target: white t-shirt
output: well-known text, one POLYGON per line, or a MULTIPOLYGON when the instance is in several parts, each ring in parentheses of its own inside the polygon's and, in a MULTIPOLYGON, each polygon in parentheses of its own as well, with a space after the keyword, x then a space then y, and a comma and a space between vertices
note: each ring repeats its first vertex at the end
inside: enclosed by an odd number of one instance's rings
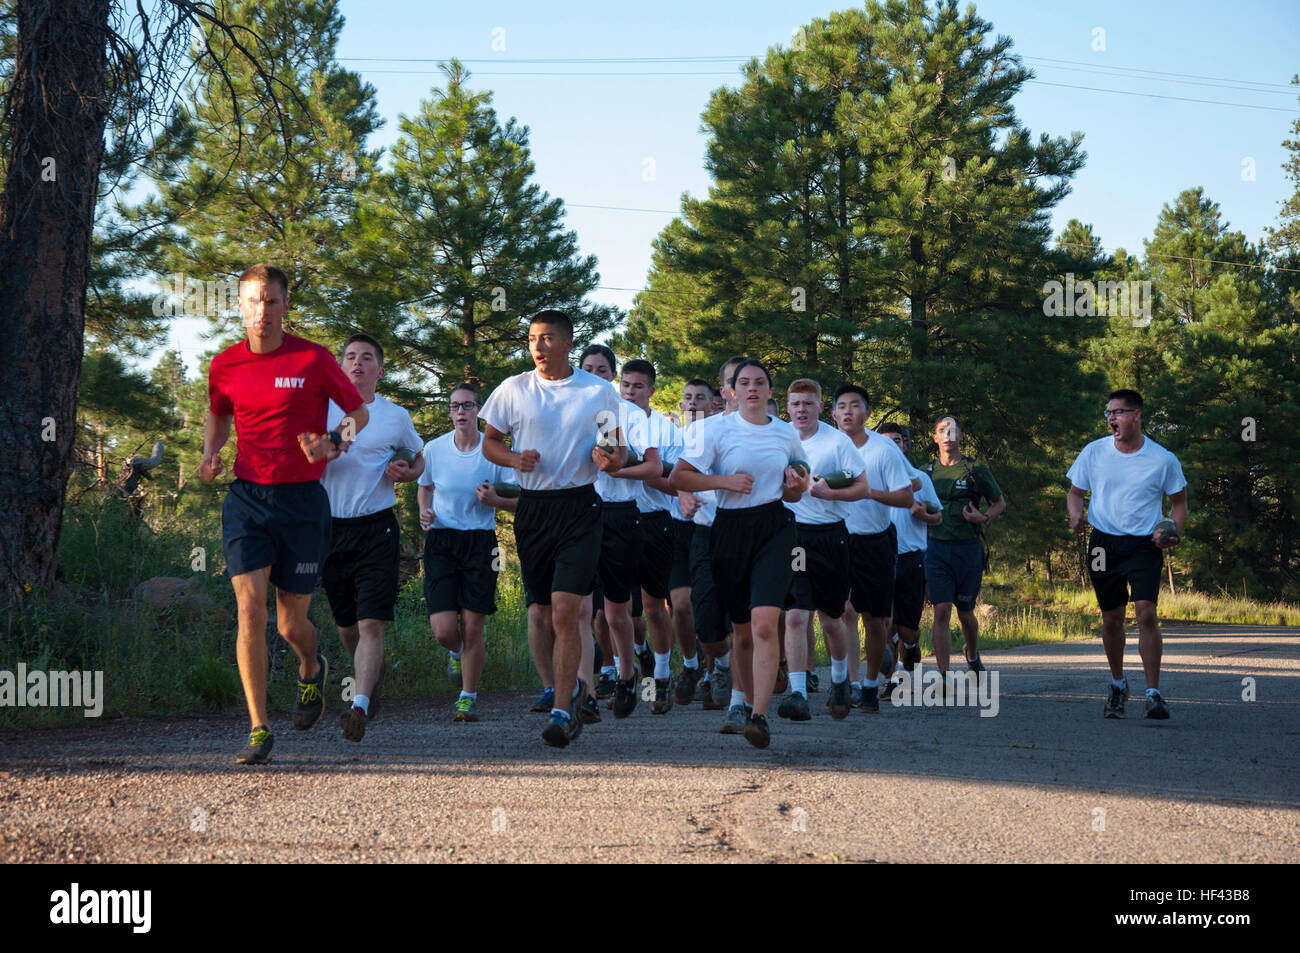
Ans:
MULTIPOLYGON (((869 485, 873 490, 891 492, 910 487, 912 467, 894 441, 890 438, 873 431, 866 430, 867 440, 861 447, 855 447, 862 461, 869 485)), ((892 510, 899 509, 873 500, 866 499, 848 503, 847 529, 850 533, 863 535, 880 533, 888 529, 892 520, 892 510)))
MULTIPOLYGON (((822 475, 846 469, 855 476, 862 472, 862 461, 852 441, 847 435, 823 421, 818 421, 818 428, 811 437, 801 440, 804 460, 808 463, 812 474, 822 475)), ((850 504, 846 502, 819 499, 806 492, 798 502, 784 504, 795 513, 796 522, 807 525, 822 525, 845 520, 850 504)))
POLYGON ((718 507, 724 509, 756 507, 781 498, 785 470, 791 460, 802 458, 803 449, 796 430, 791 424, 767 414, 767 424, 759 425, 746 422, 739 412, 709 419, 718 421, 698 430, 681 458, 703 473, 714 475, 748 474, 753 477, 753 487, 749 494, 717 490, 718 507))
MULTIPOLYGON (((709 527, 713 524, 717 503, 716 494, 713 490, 695 491, 694 495, 701 502, 690 521, 697 525, 709 527)), ((701 431, 696 428, 709 421, 714 421, 722 415, 713 415, 698 419, 684 428, 678 428, 682 446, 677 459, 681 459, 690 448, 697 447, 696 439, 701 431)), ((674 495, 671 506, 673 516, 682 520, 680 500, 674 495)))
MULTIPOLYGON (((377 394, 366 406, 369 416, 366 426, 357 433, 355 440, 347 451, 328 463, 321 480, 329 498, 333 518, 357 518, 371 515, 395 506, 395 484, 383 473, 395 449, 403 448, 417 451, 422 443, 407 411, 377 394)), ((327 416, 327 430, 336 430, 345 415, 341 407, 330 400, 327 416)))
POLYGON ((567 377, 557 381, 545 380, 536 369, 508 378, 497 387, 480 410, 479 417, 500 432, 513 436, 512 449, 518 452, 535 449, 540 455, 533 471, 518 473, 520 486, 529 490, 552 490, 592 485, 598 471, 591 454, 602 431, 611 432, 619 422, 622 400, 604 379, 575 368, 567 377))
POLYGON ((1179 462, 1173 454, 1147 436, 1138 451, 1125 454, 1116 449, 1114 437, 1108 436, 1093 441, 1085 446, 1066 474, 1074 487, 1091 492, 1087 513, 1088 522, 1096 529, 1112 535, 1149 536, 1162 516, 1163 496, 1174 494, 1185 488, 1187 483, 1179 462))
MULTIPOLYGON (((646 418, 646 445, 653 447, 658 451, 663 462, 675 464, 681 455, 684 443, 680 429, 669 419, 652 407, 648 416, 641 410, 642 416, 646 418)), ((636 499, 638 510, 643 513, 667 510, 671 512, 671 500, 668 495, 638 480, 636 499)))
MULTIPOLYGON (((927 547, 929 525, 912 515, 910 508, 902 508, 890 507, 892 520, 897 529, 897 548, 899 554, 915 551, 925 551, 927 547)), ((920 477, 922 488, 914 493, 915 500, 931 503, 937 507, 942 508, 929 474, 913 467, 909 472, 913 478, 920 477)))
POLYGON ((515 471, 490 462, 482 454, 483 436, 479 435, 478 444, 471 451, 462 451, 456 447, 454 430, 429 441, 423 448, 425 469, 417 481, 419 485, 433 487, 434 528, 461 530, 495 530, 495 508, 479 502, 475 489, 482 482, 516 482, 515 471))
MULTIPOLYGON (((622 430, 625 444, 643 458, 646 450, 645 415, 636 405, 619 397, 621 404, 619 425, 622 430)), ((596 481, 596 491, 604 502, 631 502, 636 500, 642 483, 638 480, 619 478, 603 472, 597 468, 596 481)))

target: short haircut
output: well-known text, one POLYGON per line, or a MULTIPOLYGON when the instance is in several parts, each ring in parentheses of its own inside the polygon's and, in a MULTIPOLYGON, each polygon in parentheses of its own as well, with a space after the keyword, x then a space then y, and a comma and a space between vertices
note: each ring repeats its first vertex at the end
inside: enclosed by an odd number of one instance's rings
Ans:
POLYGON ((380 366, 384 364, 384 353, 382 347, 377 340, 367 334, 361 333, 357 333, 344 342, 340 354, 341 358, 346 355, 348 349, 352 344, 360 342, 371 347, 374 351, 380 366))
POLYGON ((617 375, 618 369, 616 359, 613 352, 609 347, 599 344, 593 344, 587 346, 582 352, 578 361, 579 367, 590 357, 595 356, 601 356, 606 360, 609 366, 611 374, 617 375))
POLYGON ((937 419, 934 426, 936 430, 945 421, 951 421, 956 428, 959 435, 963 434, 964 432, 956 416, 950 415, 944 415, 937 419))
POLYGON ((911 434, 909 428, 895 422, 890 421, 882 424, 876 428, 877 432, 886 435, 896 433, 902 436, 905 443, 911 444, 911 434))
POLYGON ((656 373, 653 366, 650 362, 643 359, 634 359, 626 363, 623 368, 623 375, 630 373, 638 373, 646 376, 650 384, 653 385, 656 379, 656 373))
POLYGON ((1119 389, 1109 393, 1107 401, 1114 400, 1123 400, 1129 408, 1142 409, 1144 405, 1142 395, 1135 390, 1129 389, 1119 389))
POLYGON ((864 409, 869 411, 871 406, 869 395, 865 389, 855 384, 850 383, 846 383, 839 386, 835 391, 832 400, 832 404, 837 404, 840 398, 846 394, 853 394, 862 398, 864 409))
POLYGON ((542 323, 564 328, 569 338, 573 338, 573 326, 572 321, 566 313, 555 309, 545 309, 534 314, 530 321, 530 329, 533 324, 542 323))
POLYGON ((732 372, 729 382, 729 386, 734 390, 736 380, 741 371, 748 367, 757 367, 764 373, 770 388, 772 380, 772 377, 762 362, 755 358, 742 358, 740 362, 732 372))
POLYGON ((280 285, 283 293, 287 296, 288 292, 288 277, 284 271, 273 265, 259 263, 249 267, 241 275, 239 281, 241 288, 245 282, 256 282, 265 285, 275 281, 280 285))
POLYGON ((730 386, 730 376, 726 374, 727 367, 739 364, 748 358, 742 355, 738 355, 730 358, 719 367, 719 382, 725 386, 730 386))
POLYGON ((790 384, 787 391, 787 395, 799 393, 813 393, 820 402, 822 396, 822 391, 820 385, 817 381, 807 378, 802 378, 794 381, 790 384))
POLYGON ((455 386, 449 394, 453 394, 457 391, 462 390, 469 391, 474 395, 475 401, 481 403, 481 389, 479 383, 472 381, 463 381, 455 386))
POLYGON ((715 388, 705 380, 701 378, 694 378, 686 382, 684 387, 704 387, 708 392, 709 397, 711 400, 715 393, 715 388))

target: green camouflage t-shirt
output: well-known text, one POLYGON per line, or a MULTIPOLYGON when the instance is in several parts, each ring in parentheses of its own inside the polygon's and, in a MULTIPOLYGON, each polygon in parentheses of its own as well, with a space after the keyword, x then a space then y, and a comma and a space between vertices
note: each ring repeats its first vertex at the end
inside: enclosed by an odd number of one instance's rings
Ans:
POLYGON ((982 511, 986 508, 984 504, 993 502, 1003 495, 989 468, 982 462, 970 461, 973 480, 968 479, 967 457, 960 462, 946 466, 936 461, 929 472, 942 506, 943 523, 929 528, 929 538, 950 541, 979 539, 981 527, 966 520, 961 513, 969 501, 982 511))

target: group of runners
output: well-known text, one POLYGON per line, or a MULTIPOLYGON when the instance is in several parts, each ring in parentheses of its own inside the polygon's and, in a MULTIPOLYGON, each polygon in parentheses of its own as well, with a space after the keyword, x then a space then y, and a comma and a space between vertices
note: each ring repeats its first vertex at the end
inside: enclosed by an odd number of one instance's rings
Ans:
MULTIPOLYGON (((274 266, 255 265, 241 276, 240 302, 248 338, 214 357, 200 477, 210 481, 223 470, 220 452, 234 425, 238 438, 234 475, 223 509, 223 547, 239 608, 238 661, 252 728, 237 762, 268 762, 274 744, 266 709, 266 616, 269 587, 276 588, 276 625, 300 660, 293 727, 309 729, 324 715, 328 666, 307 613, 312 590, 321 583, 353 667, 353 695, 338 722, 345 738, 360 742, 373 715, 384 671, 383 634, 397 601, 400 549, 394 485, 417 480, 423 547, 424 592, 432 635, 449 653, 448 677, 460 688, 453 720, 474 722, 502 554, 496 538, 496 509, 511 510, 527 608, 529 648, 545 689, 532 710, 547 714, 543 742, 565 747, 605 709, 625 719, 645 694, 653 715, 696 701, 723 714, 719 730, 765 748, 770 742, 769 710, 796 722, 811 719, 808 695, 820 689, 815 671, 815 615, 830 659, 829 713, 878 712, 896 666, 911 671, 920 660, 919 623, 928 594, 937 669, 949 671, 951 610, 956 607, 968 669, 983 673, 975 608, 985 565, 984 526, 1004 513, 1007 501, 987 465, 962 454, 960 422, 946 414, 933 428, 938 460, 923 470, 911 465, 911 434, 898 423, 867 429, 872 403, 863 387, 844 383, 827 396, 815 379, 796 379, 785 387, 788 422, 774 413, 774 381, 760 360, 739 355, 723 363, 716 384, 696 378, 685 385, 679 424, 650 407, 657 373, 644 359, 618 366, 610 348, 591 344, 572 365, 573 327, 562 311, 542 310, 529 320, 528 347, 535 368, 504 380, 485 398, 474 381, 460 384, 448 396, 452 430, 424 444, 408 412, 375 393, 384 371, 384 349, 366 333, 348 338, 339 356, 282 329, 288 305, 288 278, 274 266), (684 662, 675 679, 669 666, 675 644, 684 662)), ((1155 613, 1164 548, 1177 544, 1187 517, 1185 481, 1176 458, 1142 433, 1142 398, 1129 390, 1112 392, 1104 415, 1112 434, 1087 445, 1069 471, 1068 521, 1074 530, 1091 524, 1090 563, 1112 678, 1103 714, 1123 718, 1129 692, 1123 668, 1125 606, 1135 602, 1150 718, 1169 717, 1159 689, 1160 639, 1155 613), (1172 499, 1172 525, 1162 520, 1164 494, 1172 499)))

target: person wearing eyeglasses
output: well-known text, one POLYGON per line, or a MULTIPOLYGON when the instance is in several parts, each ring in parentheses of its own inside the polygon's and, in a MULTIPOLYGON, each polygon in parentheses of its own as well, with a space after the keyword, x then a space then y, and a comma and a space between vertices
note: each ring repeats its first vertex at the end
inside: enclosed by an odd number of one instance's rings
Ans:
POLYGON ((1178 544, 1188 516, 1186 480, 1177 457, 1142 432, 1143 398, 1136 390, 1122 389, 1110 393, 1103 415, 1110 434, 1087 444, 1066 473, 1071 483, 1067 498, 1068 526, 1077 532, 1089 524, 1092 529, 1088 544, 1090 576, 1102 616, 1102 639, 1112 678, 1103 712, 1105 718, 1124 719, 1129 690, 1123 667, 1126 605, 1132 600, 1139 631, 1139 649, 1146 681, 1146 718, 1169 719, 1169 708, 1158 687, 1163 643, 1156 614, 1164 550, 1178 544), (1174 532, 1161 525, 1164 495, 1169 495, 1174 532))
MULTIPOLYGON (((345 342, 340 359, 341 370, 354 384, 365 403, 371 421, 347 453, 330 460, 321 481, 330 501, 331 521, 331 550, 323 566, 321 579, 343 646, 353 661, 353 698, 338 720, 344 739, 362 741, 383 673, 385 623, 392 622, 399 589, 400 529, 394 510, 396 503, 395 484, 418 479, 425 464, 415 453, 422 442, 407 411, 376 393, 377 382, 384 374, 383 347, 370 335, 356 333, 345 342), (395 452, 407 449, 411 457, 395 452)), ((331 400, 327 418, 329 428, 339 427, 344 410, 331 400)))
POLYGON ((425 599, 434 638, 450 653, 449 674, 462 690, 454 704, 453 722, 477 722, 477 690, 485 662, 484 627, 487 616, 494 614, 499 556, 496 535, 495 509, 515 510, 518 499, 500 497, 494 485, 515 482, 514 470, 489 462, 482 453, 483 438, 478 429, 480 389, 473 381, 459 384, 449 396, 453 430, 426 443, 421 456, 425 467, 419 479, 418 496, 421 527, 427 531, 423 557, 425 599))

